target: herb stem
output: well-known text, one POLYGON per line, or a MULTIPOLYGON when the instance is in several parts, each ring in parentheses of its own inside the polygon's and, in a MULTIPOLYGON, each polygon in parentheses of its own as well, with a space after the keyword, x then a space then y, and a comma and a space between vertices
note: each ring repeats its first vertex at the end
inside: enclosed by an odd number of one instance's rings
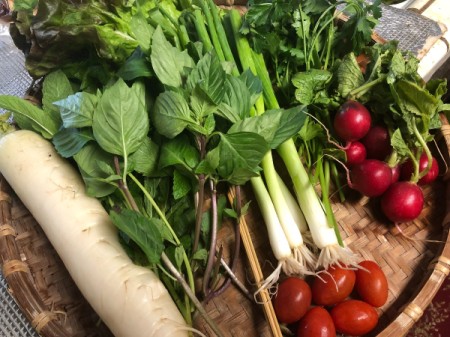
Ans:
POLYGON ((185 250, 182 245, 180 241, 166 217, 157 204, 154 199, 137 178, 131 173, 128 174, 131 178, 141 190, 146 198, 150 202, 152 206, 171 234, 173 239, 178 247, 182 247, 183 259, 186 269, 190 288, 194 291, 195 287, 194 280, 192 270, 185 250))
POLYGON ((370 89, 374 86, 382 82, 387 78, 387 74, 382 74, 376 79, 371 81, 364 84, 359 87, 354 89, 348 94, 348 98, 357 100, 358 98, 362 96, 370 89))
MULTIPOLYGON (((431 168, 432 162, 432 155, 430 150, 422 136, 419 131, 416 124, 415 119, 413 119, 413 131, 418 140, 426 154, 427 158, 427 165, 425 169, 420 172, 419 173, 420 166, 421 165, 417 164, 418 168, 417 169, 417 181, 419 180, 427 174, 431 168)), ((421 153, 418 153, 417 155, 419 159, 415 159, 418 161, 420 160, 421 153)))
MULTIPOLYGON (((199 185, 198 190, 198 201, 196 207, 196 214, 195 225, 194 236, 193 251, 193 255, 197 251, 199 243, 200 238, 201 226, 203 211, 204 194, 206 178, 204 174, 198 174, 198 181, 199 185)), ((198 138, 198 143, 200 154, 200 158, 204 160, 205 154, 206 139, 201 134, 198 138)))
POLYGON ((214 321, 208 314, 203 306, 199 300, 198 300, 193 291, 185 281, 183 277, 172 263, 166 254, 163 252, 161 256, 163 262, 169 270, 180 283, 188 297, 189 297, 201 315, 213 330, 218 337, 224 337, 223 333, 214 321))
POLYGON ((209 296, 208 295, 210 291, 209 285, 211 276, 212 269, 213 270, 215 255, 217 239, 218 218, 217 209, 217 193, 215 184, 213 180, 210 180, 211 198, 211 206, 212 220, 210 234, 210 246, 209 253, 203 279, 203 292, 205 296, 209 296))

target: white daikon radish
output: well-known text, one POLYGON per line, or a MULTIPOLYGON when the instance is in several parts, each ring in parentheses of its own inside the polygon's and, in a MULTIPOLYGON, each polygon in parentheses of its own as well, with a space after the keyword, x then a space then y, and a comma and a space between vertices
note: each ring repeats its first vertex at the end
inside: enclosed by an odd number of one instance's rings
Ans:
POLYGON ((99 201, 86 195, 83 181, 76 170, 56 153, 51 143, 32 131, 14 131, 0 138, 0 171, 42 228, 64 263, 73 279, 85 297, 116 337, 185 337, 189 328, 163 284, 151 270, 133 264, 119 243, 116 230, 109 217, 99 201))

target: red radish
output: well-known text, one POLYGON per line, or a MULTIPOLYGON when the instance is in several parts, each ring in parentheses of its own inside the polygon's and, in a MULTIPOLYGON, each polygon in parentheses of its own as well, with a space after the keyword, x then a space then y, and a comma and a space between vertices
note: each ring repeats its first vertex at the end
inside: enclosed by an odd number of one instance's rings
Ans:
MULTIPOLYGON (((439 166, 437 160, 432 156, 432 163, 430 169, 425 176, 422 177, 418 182, 419 185, 425 185, 430 183, 437 179, 439 172, 439 166)), ((413 174, 414 170, 413 164, 411 160, 409 160, 402 164, 401 169, 400 175, 402 180, 410 180, 413 174)), ((420 172, 424 171, 427 167, 428 163, 428 158, 425 152, 420 155, 421 156, 419 160, 419 170, 420 172)))
POLYGON ((367 159, 360 164, 354 166, 350 172, 351 182, 350 187, 369 197, 374 197, 382 195, 392 183, 392 171, 386 162, 373 159, 367 159))
POLYGON ((392 176, 392 183, 394 183, 398 181, 400 177, 400 165, 396 165, 392 167, 391 166, 392 176))
POLYGON ((380 125, 376 125, 371 127, 367 134, 361 139, 362 144, 366 147, 367 158, 372 159, 384 160, 392 151, 392 147, 390 143, 390 136, 387 128, 380 125))
POLYGON ((422 210, 424 202, 424 197, 421 188, 416 184, 409 182, 401 181, 393 184, 388 189, 383 195, 381 199, 381 207, 383 212, 387 218, 394 222, 405 222, 414 220, 419 216, 422 210))
POLYGON ((361 142, 357 141, 353 141, 355 142, 351 142, 349 146, 345 149, 347 159, 346 161, 347 165, 351 166, 362 163, 366 158, 366 150, 364 146, 361 142))
POLYGON ((334 128, 337 135, 341 139, 349 142, 358 140, 365 136, 369 130, 371 125, 371 116, 369 112, 365 107, 365 106, 358 102, 350 100, 344 103, 337 112, 334 118, 334 128))

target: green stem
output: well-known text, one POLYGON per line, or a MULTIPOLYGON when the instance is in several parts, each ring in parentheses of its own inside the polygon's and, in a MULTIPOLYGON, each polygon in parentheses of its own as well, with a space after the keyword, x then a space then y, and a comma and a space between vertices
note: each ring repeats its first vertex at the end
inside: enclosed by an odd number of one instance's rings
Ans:
POLYGON ((369 90, 374 86, 382 82, 387 78, 387 74, 381 74, 377 79, 370 81, 359 87, 354 89, 348 94, 348 98, 353 99, 357 99, 362 96, 369 90))
POLYGON ((221 61, 225 61, 225 58, 220 42, 216 29, 215 29, 213 17, 210 10, 206 0, 199 0, 195 2, 197 3, 200 7, 205 17, 207 25, 208 25, 210 36, 215 51, 221 61))
POLYGON ((342 247, 344 246, 336 220, 334 216, 330 200, 329 192, 330 188, 330 169, 329 162, 326 160, 324 161, 320 158, 318 165, 320 168, 319 179, 322 192, 322 202, 324 206, 325 212, 329 225, 332 226, 335 232, 338 243, 342 247))
MULTIPOLYGON (((217 7, 212 0, 209 0, 209 7, 210 7, 216 32, 224 55, 224 59, 229 62, 236 64, 232 51, 228 42, 227 36, 221 19, 219 15, 218 7, 217 7)), ((235 66, 232 71, 233 76, 239 76, 239 71, 235 66)))
MULTIPOLYGON (((428 162, 427 163, 427 167, 422 171, 417 174, 417 181, 419 180, 427 174, 431 168, 432 162, 432 155, 430 150, 422 136, 419 131, 416 124, 415 120, 413 120, 413 131, 417 139, 421 145, 426 154, 428 162)), ((418 162, 420 159, 421 153, 418 153, 418 160, 416 159, 418 162)), ((419 170, 418 168, 417 171, 419 170)))
POLYGON ((210 51, 213 48, 212 43, 207 31, 203 15, 202 15, 200 10, 194 10, 194 22, 196 30, 197 33, 200 40, 203 44, 203 51, 206 52, 210 51))
MULTIPOLYGON (((137 178, 133 174, 129 173, 129 175, 131 178, 141 190, 154 209, 168 229, 171 234, 173 239, 177 246, 183 247, 180 241, 166 217, 157 204, 154 199, 137 178)), ((193 275, 192 271, 186 251, 182 248, 183 256, 183 261, 185 265, 189 283, 190 288, 194 291, 195 287, 193 275)))
POLYGON ((339 173, 335 163, 331 161, 330 165, 331 173, 333 177, 333 180, 336 186, 336 187, 339 197, 340 202, 344 202, 346 198, 345 199, 345 194, 344 194, 339 173))

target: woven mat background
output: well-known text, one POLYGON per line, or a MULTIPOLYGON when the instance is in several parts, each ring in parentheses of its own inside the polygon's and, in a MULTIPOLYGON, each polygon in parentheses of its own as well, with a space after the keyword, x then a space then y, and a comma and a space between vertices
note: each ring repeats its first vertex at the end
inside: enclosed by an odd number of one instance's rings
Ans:
MULTIPOLYGON (((0 72, 1 76, 0 85, 0 94, 6 94, 22 96, 26 91, 31 82, 31 79, 24 69, 24 59, 22 53, 16 49, 9 35, 7 25, 0 25, 0 72)), ((38 337, 38 335, 31 326, 31 325, 25 318, 9 292, 4 278, 0 271, 0 337, 38 337)))

